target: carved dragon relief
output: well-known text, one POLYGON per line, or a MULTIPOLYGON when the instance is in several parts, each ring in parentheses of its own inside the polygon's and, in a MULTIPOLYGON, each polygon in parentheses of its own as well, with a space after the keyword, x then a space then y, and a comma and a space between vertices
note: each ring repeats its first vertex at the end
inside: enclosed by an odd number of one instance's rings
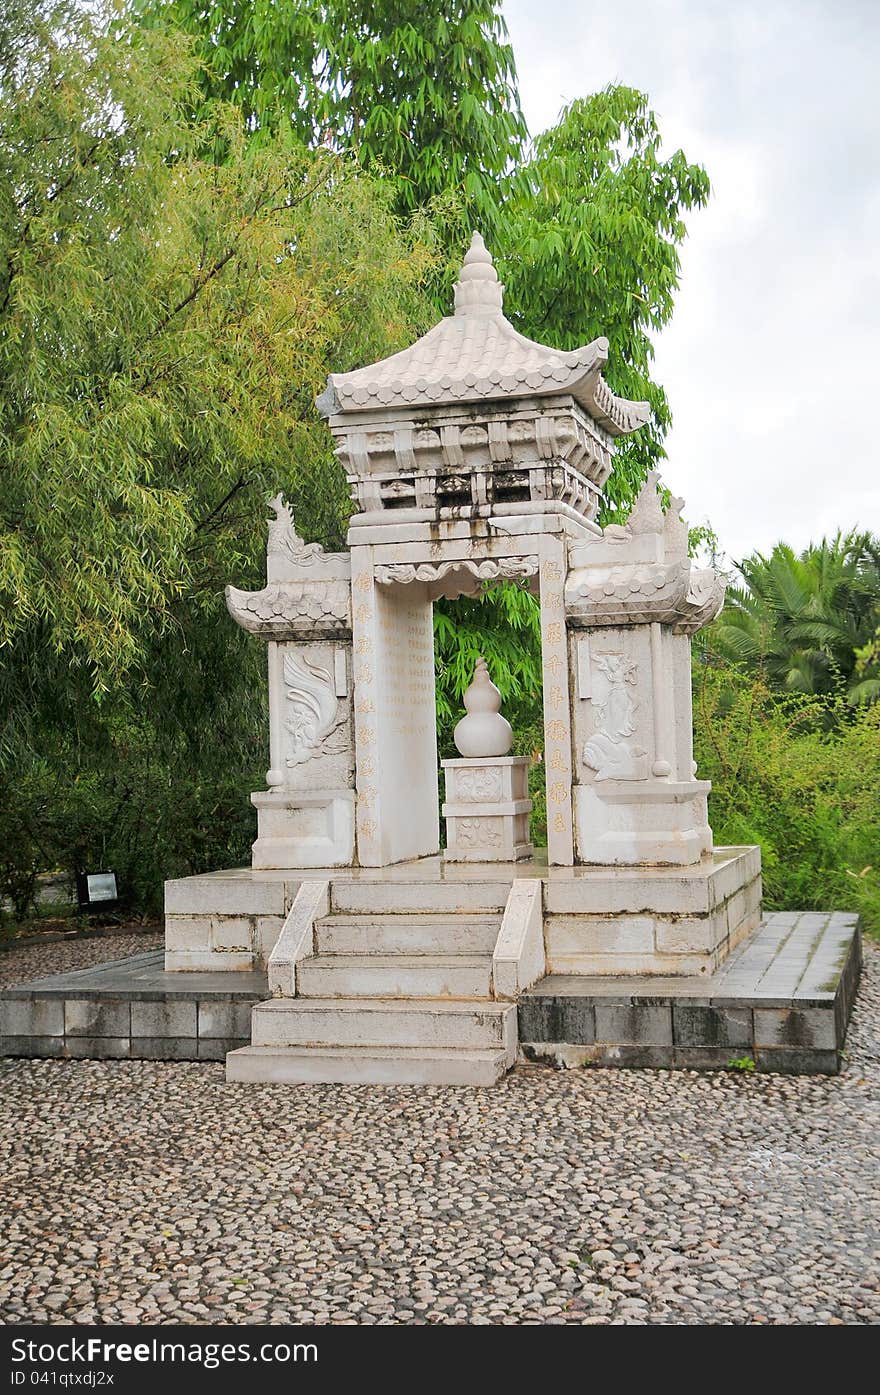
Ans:
POLYGON ((333 675, 326 669, 310 661, 303 655, 289 653, 284 656, 283 674, 289 711, 285 724, 290 740, 285 762, 288 767, 300 765, 320 750, 326 755, 341 749, 339 729, 346 718, 347 709, 337 698, 333 675))
POLYGON ((307 544, 296 531, 291 507, 285 503, 280 492, 268 502, 275 514, 275 518, 269 521, 267 552, 271 554, 283 554, 298 565, 308 567, 325 555, 323 547, 317 543, 307 544))
POLYGON ((648 762, 646 750, 626 739, 635 735, 635 716, 637 705, 628 689, 637 682, 638 665, 619 653, 593 654, 593 668, 601 678, 604 691, 592 699, 600 724, 584 746, 583 763, 595 771, 596 782, 611 779, 630 780, 644 780, 648 778, 648 762))

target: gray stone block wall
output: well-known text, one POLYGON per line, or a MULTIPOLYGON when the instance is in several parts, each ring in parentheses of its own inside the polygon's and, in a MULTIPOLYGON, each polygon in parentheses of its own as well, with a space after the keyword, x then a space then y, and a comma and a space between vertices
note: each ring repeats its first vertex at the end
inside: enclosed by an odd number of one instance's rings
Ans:
POLYGON ((861 940, 856 916, 811 913, 771 915, 751 942, 716 975, 699 983, 671 977, 634 981, 631 994, 623 977, 614 982, 571 975, 551 976, 522 996, 518 1006, 520 1050, 524 1060, 558 1066, 707 1069, 729 1069, 750 1061, 759 1072, 806 1073, 837 1073, 861 968, 861 940))
POLYGON ((268 996, 264 974, 209 974, 165 975, 160 954, 152 953, 126 961, 62 975, 0 993, 0 1056, 82 1059, 223 1060, 227 1052, 250 1044, 251 1007, 268 996))

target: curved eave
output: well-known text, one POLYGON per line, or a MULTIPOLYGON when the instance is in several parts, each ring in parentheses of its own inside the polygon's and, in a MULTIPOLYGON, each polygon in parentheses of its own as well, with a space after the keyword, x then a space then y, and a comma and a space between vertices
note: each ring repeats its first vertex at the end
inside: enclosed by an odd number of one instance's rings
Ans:
POLYGON ((242 590, 231 585, 227 585, 225 589, 225 597, 227 608, 231 616, 239 626, 253 633, 260 633, 265 627, 265 621, 257 612, 255 601, 261 594, 242 590))
POLYGON ((610 434, 616 436, 630 434, 648 422, 651 416, 651 407, 647 401, 633 401, 615 396, 601 375, 596 375, 593 385, 590 404, 582 402, 592 418, 610 434))
POLYGON ((625 400, 614 395, 600 374, 608 358, 608 341, 603 336, 573 351, 560 351, 533 341, 520 334, 503 316, 486 317, 479 327, 485 337, 489 331, 491 351, 478 352, 469 364, 466 353, 458 355, 457 369, 432 377, 425 363, 425 350, 434 351, 441 363, 459 343, 453 336, 463 321, 452 318, 442 321, 414 345, 377 364, 344 374, 330 374, 326 390, 317 400, 318 411, 325 417, 350 413, 363 414, 397 409, 416 409, 571 394, 593 420, 611 435, 618 436, 634 431, 650 419, 650 404, 625 400))

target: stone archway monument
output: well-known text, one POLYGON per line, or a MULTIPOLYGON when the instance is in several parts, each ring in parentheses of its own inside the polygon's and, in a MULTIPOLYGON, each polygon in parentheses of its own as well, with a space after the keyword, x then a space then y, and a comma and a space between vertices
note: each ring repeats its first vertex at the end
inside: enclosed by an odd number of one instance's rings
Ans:
MULTIPOLYGON (((625 525, 600 528, 596 520, 618 439, 647 422, 649 406, 616 397, 603 378, 607 340, 565 352, 527 340, 504 316, 499 278, 481 238, 475 234, 455 288, 455 310, 409 348, 377 364, 330 377, 317 406, 328 422, 355 504, 345 553, 331 554, 299 538, 280 496, 269 532, 266 587, 256 593, 227 588, 233 618, 268 643, 270 759, 266 788, 252 795, 259 818, 251 868, 168 884, 167 969, 268 969, 272 999, 254 1010, 252 1046, 229 1055, 230 1079, 490 1080, 512 1065, 517 1047, 517 999, 545 976, 710 975, 760 920, 760 861, 757 849, 714 850, 707 815, 708 783, 696 779, 691 736, 690 635, 719 611, 725 588, 714 572, 692 567, 678 499, 664 512, 656 478, 650 474, 625 525), (494 778, 471 748, 446 766, 449 855, 441 858, 432 607, 439 597, 478 596, 487 582, 527 586, 540 604, 547 850, 531 854, 524 762, 493 747, 494 778)), ((608 1048, 615 1061, 630 1039, 613 1038, 608 1048)))
POLYGON ((455 289, 455 311, 411 347, 373 366, 331 376, 318 408, 327 417, 357 510, 350 523, 348 555, 327 555, 297 538, 279 500, 270 539, 268 590, 253 595, 229 589, 229 607, 238 622, 269 637, 272 758, 268 791, 254 796, 260 819, 256 866, 388 866, 439 852, 439 830, 432 602, 439 597, 477 596, 486 583, 514 579, 540 598, 548 852, 549 865, 695 863, 711 846, 704 782, 695 781, 692 765, 689 634, 718 612, 724 587, 714 573, 692 569, 677 500, 665 516, 651 475, 626 526, 600 529, 595 520, 618 438, 646 423, 649 406, 616 398, 602 377, 606 339, 566 353, 528 340, 504 317, 499 278, 479 234, 475 234, 455 289))
MULTIPOLYGON (((334 555, 302 540, 280 495, 269 528, 266 586, 257 592, 226 590, 231 616, 268 644, 270 758, 265 787, 252 795, 259 822, 251 865, 167 882, 165 970, 154 975, 136 958, 129 1015, 118 980, 101 971, 94 989, 108 998, 107 1022, 130 1021, 131 1041, 112 1039, 110 1055, 224 1059, 233 1081, 492 1084, 521 1057, 572 1065, 718 1068, 750 1057, 760 1070, 836 1071, 860 967, 857 918, 830 914, 762 915, 759 848, 714 848, 707 815, 708 783, 697 778, 692 746, 690 636, 719 612, 725 587, 714 571, 691 565, 680 499, 664 503, 651 473, 624 524, 599 527, 596 518, 618 438, 646 423, 648 407, 615 397, 601 375, 609 350, 604 338, 566 353, 525 339, 503 315, 502 288, 481 237, 475 235, 458 279, 454 311, 409 348, 377 364, 332 376, 320 400, 355 502, 346 551, 334 555), (445 761, 447 850, 441 858, 432 604, 508 580, 528 587, 540 603, 547 849, 533 849, 529 834, 528 762, 510 754, 511 733, 485 665, 478 664, 455 735, 460 758, 445 761), (137 1034, 183 1031, 191 1035, 175 1043, 137 1034)), ((55 1037, 23 1054, 102 1054, 80 1035, 69 1048, 55 1037)), ((40 1032, 46 1004, 9 1008, 21 1031, 40 1032)), ((57 1003, 55 1025, 81 1022, 57 1003)))

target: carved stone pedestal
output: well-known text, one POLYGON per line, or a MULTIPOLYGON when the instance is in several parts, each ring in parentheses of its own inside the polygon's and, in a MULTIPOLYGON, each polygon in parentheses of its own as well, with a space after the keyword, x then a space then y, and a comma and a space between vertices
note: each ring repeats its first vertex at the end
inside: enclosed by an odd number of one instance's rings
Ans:
POLYGON ((252 866, 259 869, 326 867, 342 867, 351 865, 354 854, 354 791, 341 789, 303 791, 283 788, 252 793, 251 800, 258 812, 258 836, 253 845, 252 866))
POLYGON ((452 861, 482 862, 523 860, 532 857, 533 848, 530 842, 529 821, 533 803, 528 796, 528 757, 499 757, 454 759, 443 761, 447 797, 442 810, 447 830, 446 859, 452 861))
POLYGON ((712 849, 712 834, 708 822, 707 797, 712 785, 707 781, 675 781, 664 779, 650 779, 645 781, 621 780, 583 784, 575 789, 575 818, 578 860, 584 863, 631 865, 644 864, 692 865, 712 849))

